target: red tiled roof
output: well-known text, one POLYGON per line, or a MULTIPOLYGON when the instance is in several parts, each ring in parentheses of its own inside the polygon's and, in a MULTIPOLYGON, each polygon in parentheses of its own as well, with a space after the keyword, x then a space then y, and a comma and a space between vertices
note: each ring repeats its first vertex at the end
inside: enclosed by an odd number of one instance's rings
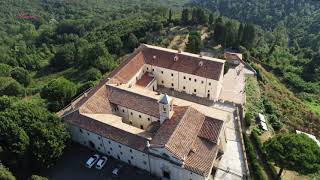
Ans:
POLYGON ((130 58, 129 56, 126 61, 125 61, 116 69, 111 73, 109 77, 111 77, 111 82, 116 83, 127 83, 138 71, 138 70, 142 68, 145 63, 144 57, 142 53, 142 52, 137 50, 137 51, 132 54, 130 58))
POLYGON ((144 73, 142 77, 141 76, 141 80, 140 78, 136 83, 136 85, 143 87, 145 87, 155 78, 150 76, 149 77, 148 72, 147 72, 145 73, 144 73))
POLYGON ((160 114, 159 113, 159 105, 156 99, 153 99, 149 97, 143 96, 142 95, 131 92, 116 88, 116 87, 107 86, 110 92, 109 99, 110 102, 130 109, 155 117, 159 118, 160 114))
POLYGON ((146 48, 142 49, 143 54, 145 58, 145 62, 148 64, 174 70, 198 76, 216 80, 219 80, 221 73, 223 70, 223 64, 222 62, 207 60, 200 57, 189 56, 185 54, 170 52, 172 51, 163 51, 163 50, 146 47, 146 48), (203 61, 203 66, 199 66, 199 61, 203 61), (177 62, 174 59, 176 55, 178 58, 177 62))
POLYGON ((165 120, 163 124, 162 124, 152 140, 150 144, 159 145, 164 145, 166 149, 178 158, 178 159, 183 160, 187 156, 196 137, 198 133, 205 118, 205 116, 193 108, 191 107, 174 107, 174 114, 172 118, 165 120))
POLYGON ((185 161, 184 162, 184 167, 189 170, 196 173, 204 176, 208 176, 210 172, 218 151, 218 148, 216 144, 201 138, 197 137, 194 142, 192 146, 192 151, 190 151, 185 161))
POLYGON ((144 138, 139 136, 125 131, 112 126, 108 125, 96 120, 86 116, 82 115, 77 111, 74 112, 65 116, 64 119, 66 122, 81 128, 97 134, 108 139, 115 141, 132 148, 140 151, 144 151, 146 147, 146 142, 148 141, 144 138))
POLYGON ((220 134, 221 128, 222 130, 223 121, 211 118, 212 117, 206 117, 205 120, 202 125, 200 132, 199 132, 198 136, 207 140, 211 142, 216 143, 218 142, 218 139, 220 134))

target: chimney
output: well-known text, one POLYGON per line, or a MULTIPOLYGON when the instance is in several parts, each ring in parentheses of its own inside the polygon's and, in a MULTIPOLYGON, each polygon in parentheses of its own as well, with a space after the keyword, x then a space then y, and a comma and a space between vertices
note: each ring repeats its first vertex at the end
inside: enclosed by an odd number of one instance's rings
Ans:
POLYGON ((150 142, 148 140, 146 143, 146 147, 149 148, 150 146, 150 142))

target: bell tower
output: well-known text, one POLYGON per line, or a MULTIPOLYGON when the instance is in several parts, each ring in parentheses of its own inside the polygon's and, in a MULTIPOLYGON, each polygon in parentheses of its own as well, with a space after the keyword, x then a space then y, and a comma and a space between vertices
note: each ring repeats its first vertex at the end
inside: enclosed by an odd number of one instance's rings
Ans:
POLYGON ((159 103, 160 123, 162 124, 166 119, 170 119, 172 117, 173 113, 173 99, 166 94, 164 94, 164 96, 163 94, 158 102, 159 102, 159 103))

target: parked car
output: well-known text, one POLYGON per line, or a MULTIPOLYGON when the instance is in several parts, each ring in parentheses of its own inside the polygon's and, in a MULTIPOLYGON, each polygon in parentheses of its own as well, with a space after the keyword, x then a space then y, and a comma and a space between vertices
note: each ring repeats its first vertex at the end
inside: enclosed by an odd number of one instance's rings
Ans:
POLYGON ((98 154, 94 154, 96 155, 91 156, 87 161, 85 165, 87 168, 91 168, 98 160, 100 156, 98 154))
POLYGON ((112 173, 112 177, 114 178, 118 178, 120 173, 121 168, 122 170, 123 165, 118 165, 117 167, 113 169, 112 173))
POLYGON ((106 156, 102 156, 98 161, 95 167, 97 167, 95 168, 101 170, 105 165, 108 159, 106 156))

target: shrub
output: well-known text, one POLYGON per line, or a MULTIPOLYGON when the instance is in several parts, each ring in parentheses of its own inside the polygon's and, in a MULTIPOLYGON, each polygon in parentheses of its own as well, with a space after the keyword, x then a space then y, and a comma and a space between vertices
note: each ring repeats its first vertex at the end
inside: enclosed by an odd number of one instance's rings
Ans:
POLYGON ((253 179, 264 180, 266 179, 264 175, 263 174, 262 168, 260 164, 256 158, 256 154, 255 154, 253 146, 250 141, 248 137, 244 132, 243 135, 244 141, 247 157, 249 161, 250 174, 251 173, 253 177, 253 179))
POLYGON ((31 81, 31 77, 28 71, 20 67, 19 67, 12 69, 11 73, 11 77, 13 78, 21 84, 25 85, 23 86, 27 86, 29 85, 31 81))
POLYGON ((58 110, 56 109, 62 108, 62 106, 66 105, 76 93, 76 88, 75 84, 64 78, 58 78, 60 79, 55 79, 50 81, 45 87, 43 87, 40 93, 41 97, 48 100, 49 102, 49 106, 54 107, 56 107, 52 109, 58 110), (51 103, 55 105, 52 106, 50 105, 51 103))
POLYGON ((92 81, 99 80, 102 76, 101 72, 97 69, 95 68, 90 68, 90 69, 86 71, 86 78, 88 81, 92 81))
POLYGON ((268 166, 269 170, 272 172, 271 177, 272 175, 275 180, 277 177, 277 172, 274 166, 273 166, 271 162, 269 162, 263 149, 263 145, 259 137, 259 135, 257 131, 252 131, 251 136, 252 139, 257 148, 257 149, 261 155, 263 157, 261 157, 262 159, 261 160, 265 162, 268 166))
POLYGON ((1 79, 0 77, 0 95, 16 96, 20 96, 24 95, 24 90, 23 86, 22 86, 15 80, 11 78, 6 78, 2 77, 1 79))
POLYGON ((3 180, 16 180, 16 179, 13 175, 9 170, 5 168, 0 166, 0 179, 3 180))
POLYGON ((36 175, 32 175, 29 180, 48 180, 48 178, 36 175))
POLYGON ((249 112, 248 111, 245 115, 245 122, 248 127, 250 127, 251 123, 251 122, 253 118, 252 114, 249 112))
POLYGON ((10 76, 10 74, 12 67, 6 64, 0 63, 0 77, 6 77, 10 76))

